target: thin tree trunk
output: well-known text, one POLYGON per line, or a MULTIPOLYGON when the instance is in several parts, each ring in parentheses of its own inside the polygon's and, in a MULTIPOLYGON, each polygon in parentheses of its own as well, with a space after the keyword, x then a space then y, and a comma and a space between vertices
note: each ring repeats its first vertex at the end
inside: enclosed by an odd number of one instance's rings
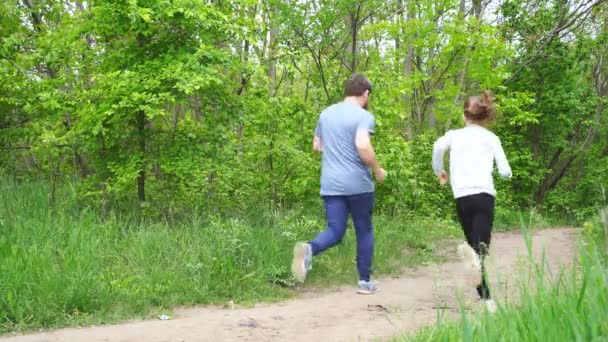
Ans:
MULTIPOLYGON (((138 199, 141 203, 146 201, 145 189, 146 173, 147 164, 146 161, 146 128, 147 122, 146 113, 142 110, 136 111, 136 124, 137 138, 138 146, 141 157, 141 168, 139 172, 137 181, 138 199)), ((142 34, 137 34, 137 42, 139 47, 142 48, 146 45, 145 38, 142 34)))
POLYGON ((278 35, 278 30, 275 18, 276 11, 272 7, 267 9, 268 23, 269 27, 268 44, 269 47, 268 52, 268 76, 270 80, 270 95, 274 97, 277 91, 277 78, 276 55, 277 54, 276 47, 276 42, 278 35))
MULTIPOLYGON (((535 162, 540 158, 541 130, 540 124, 536 124, 533 129, 532 146, 532 158, 535 162)), ((537 89, 535 102, 536 108, 540 108, 542 100, 544 86, 543 81, 543 77, 539 76, 539 85, 537 89)))
MULTIPOLYGON (((414 100, 415 98, 415 92, 413 89, 410 95, 406 93, 403 95, 404 101, 404 108, 407 112, 409 107, 410 111, 410 115, 405 115, 406 119, 406 129, 405 134, 408 140, 413 139, 414 132, 413 127, 413 123, 415 108, 414 100)), ((410 34, 407 40, 407 54, 404 63, 404 74, 407 79, 411 78, 413 69, 412 66, 415 54, 413 43, 414 36, 410 34)), ((407 7, 407 21, 408 23, 414 20, 416 15, 415 10, 415 1, 409 1, 407 7)), ((401 0, 401 4, 403 4, 403 0, 401 0)))
MULTIPOLYGON (((276 41, 278 34, 278 29, 276 24, 274 8, 269 6, 266 10, 267 22, 269 28, 267 57, 268 63, 267 75, 270 80, 270 86, 269 93, 272 98, 276 95, 277 85, 276 50, 276 41)), ((275 138, 274 130, 276 129, 272 118, 268 126, 268 132, 270 139, 270 143, 268 155, 271 197, 271 209, 273 210, 277 207, 278 201, 276 178, 274 167, 274 136, 275 138)))
POLYGON ((357 57, 358 51, 358 35, 360 19, 361 10, 362 6, 361 2, 357 2, 357 8, 356 12, 350 14, 350 19, 351 41, 351 73, 355 73, 357 71, 358 61, 357 57))
POLYGON ((146 169, 146 138, 145 131, 146 123, 147 119, 146 118, 145 111, 141 110, 136 113, 136 120, 138 136, 138 142, 139 152, 141 153, 142 163, 141 168, 139 172, 137 181, 138 187, 138 199, 141 203, 146 201, 145 191, 146 169))
POLYGON ((50 203, 51 207, 51 208, 55 208, 56 198, 56 182, 54 170, 54 166, 52 153, 49 152, 48 156, 49 160, 49 173, 51 185, 50 203))
MULTIPOLYGON (((466 94, 467 89, 466 86, 466 79, 467 73, 466 73, 468 62, 467 53, 463 52, 461 64, 462 65, 460 73, 457 79, 455 80, 459 90, 454 99, 454 103, 457 107, 462 105, 463 101, 462 94, 466 94)), ((466 0, 461 0, 459 8, 459 19, 464 20, 466 19, 466 0)), ((449 130, 451 127, 453 118, 450 116, 447 121, 446 130, 449 130)), ((473 50, 473 46, 469 46, 469 50, 473 50)))
POLYGON ((428 118, 428 127, 432 129, 436 128, 436 122, 435 105, 436 101, 435 96, 431 95, 430 96, 428 102, 428 111, 429 109, 428 118))

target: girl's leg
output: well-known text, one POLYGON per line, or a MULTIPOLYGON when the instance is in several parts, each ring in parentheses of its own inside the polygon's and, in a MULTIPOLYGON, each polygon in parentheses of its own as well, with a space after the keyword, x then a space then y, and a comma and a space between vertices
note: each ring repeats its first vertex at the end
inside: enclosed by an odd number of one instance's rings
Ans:
MULTIPOLYGON (((471 253, 465 250, 462 251, 465 262, 471 263, 468 267, 472 266, 476 269, 481 269, 482 267, 479 255, 479 243, 480 239, 477 232, 474 228, 474 220, 477 213, 476 202, 476 195, 459 198, 457 200, 457 213, 467 242, 472 250, 471 253)), ((482 284, 485 284, 485 280, 482 277, 482 284)), ((481 289, 478 285, 478 294, 481 289)), ((487 286, 483 287, 487 289, 487 286)))
POLYGON ((456 206, 458 217, 466 239, 469 245, 473 248, 473 241, 475 240, 473 234, 473 213, 471 206, 471 195, 466 197, 458 198, 456 201, 456 206))
POLYGON ((475 241, 473 247, 481 259, 481 282, 477 289, 478 293, 482 299, 490 299, 490 293, 487 281, 484 259, 488 255, 493 224, 495 200, 493 196, 486 194, 475 195, 475 208, 472 225, 474 233, 473 233, 475 241))

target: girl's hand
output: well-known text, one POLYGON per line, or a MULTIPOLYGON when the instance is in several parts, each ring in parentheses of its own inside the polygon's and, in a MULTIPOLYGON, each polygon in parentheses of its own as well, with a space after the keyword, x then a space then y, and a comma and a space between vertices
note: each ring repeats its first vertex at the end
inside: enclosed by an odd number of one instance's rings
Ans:
POLYGON ((443 171, 437 175, 440 183, 442 186, 447 184, 449 179, 447 172, 443 171))

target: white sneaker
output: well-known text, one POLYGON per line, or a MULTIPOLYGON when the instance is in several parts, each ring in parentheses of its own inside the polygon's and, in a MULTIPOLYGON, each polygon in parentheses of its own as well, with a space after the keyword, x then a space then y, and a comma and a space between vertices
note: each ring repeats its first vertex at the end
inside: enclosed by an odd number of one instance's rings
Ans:
POLYGON ((489 299, 484 301, 485 303, 486 308, 489 313, 493 313, 497 311, 497 307, 496 303, 493 299, 489 299))
POLYGON ((294 249, 294 253, 291 270, 296 280, 300 282, 304 282, 308 273, 312 267, 312 246, 307 243, 300 242, 295 244, 294 249))
POLYGON ((477 286, 481 272, 481 262, 479 256, 475 252, 469 245, 465 242, 458 245, 457 251, 459 256, 461 260, 462 269, 465 281, 468 286, 477 286))
POLYGON ((379 291, 379 290, 376 283, 370 280, 371 281, 366 281, 360 280, 358 283, 358 289, 357 293, 360 294, 368 295, 373 294, 379 291))
POLYGON ((481 262, 479 257, 475 251, 468 245, 465 241, 458 246, 458 254, 465 264, 466 268, 471 268, 476 271, 481 272, 481 262))

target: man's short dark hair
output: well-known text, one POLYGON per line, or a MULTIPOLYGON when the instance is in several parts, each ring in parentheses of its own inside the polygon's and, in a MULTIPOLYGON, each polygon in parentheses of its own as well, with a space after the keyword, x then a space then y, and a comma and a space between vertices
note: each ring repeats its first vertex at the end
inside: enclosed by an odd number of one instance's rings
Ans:
POLYGON ((355 96, 361 96, 367 91, 372 92, 372 85, 370 81, 363 74, 355 73, 349 79, 344 82, 344 97, 355 96))

